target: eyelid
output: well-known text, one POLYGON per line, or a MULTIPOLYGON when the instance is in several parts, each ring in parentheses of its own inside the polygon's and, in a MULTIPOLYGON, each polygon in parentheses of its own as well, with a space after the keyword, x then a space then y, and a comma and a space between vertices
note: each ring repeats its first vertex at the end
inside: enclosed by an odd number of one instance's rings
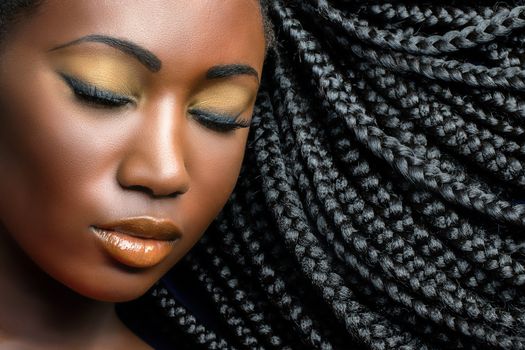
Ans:
POLYGON ((188 112, 191 114, 196 114, 205 116, 213 120, 217 120, 220 122, 225 121, 228 123, 232 123, 232 124, 237 121, 241 113, 240 113, 236 115, 232 115, 224 113, 219 113, 204 109, 190 109, 188 112))
POLYGON ((86 96, 90 97, 94 94, 90 93, 93 91, 97 91, 109 96, 108 100, 112 100, 116 103, 122 103, 122 105, 129 103, 136 104, 137 102, 135 98, 120 94, 110 90, 103 88, 91 83, 85 81, 70 74, 59 71, 57 72, 68 85, 77 93, 85 94, 86 96))
POLYGON ((200 119, 215 124, 224 125, 224 127, 232 127, 232 129, 249 127, 251 125, 251 121, 247 119, 239 119, 242 112, 235 116, 222 113, 217 113, 212 111, 201 109, 191 109, 187 112, 200 119))
MULTIPOLYGON (((71 88, 76 95, 83 100, 86 98, 88 102, 97 105, 113 107, 122 107, 129 103, 135 103, 134 99, 113 92, 109 90, 103 89, 63 72, 57 72, 71 88)), ((219 113, 205 109, 191 108, 187 111, 202 124, 206 127, 215 131, 227 133, 239 128, 245 128, 251 125, 250 119, 239 119, 243 112, 243 110, 236 115, 224 113, 219 113)))

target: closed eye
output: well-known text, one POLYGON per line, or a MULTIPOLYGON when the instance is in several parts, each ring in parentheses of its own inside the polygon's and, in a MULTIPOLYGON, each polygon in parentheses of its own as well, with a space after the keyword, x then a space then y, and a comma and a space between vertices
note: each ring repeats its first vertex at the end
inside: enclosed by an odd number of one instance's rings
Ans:
MULTIPOLYGON (((94 107, 103 108, 116 108, 123 107, 129 104, 137 104, 134 99, 96 86, 64 73, 60 72, 58 73, 70 87, 77 98, 82 102, 94 107)), ((192 117, 205 127, 211 130, 221 133, 229 133, 236 129, 249 127, 252 123, 247 119, 240 119, 239 115, 235 116, 213 112, 208 110, 192 109, 188 112, 192 117)))
POLYGON ((135 100, 129 97, 101 88, 59 71, 59 74, 70 87, 76 96, 78 98, 84 103, 86 103, 92 106, 106 108, 113 108, 122 107, 129 104, 134 104, 135 100))
POLYGON ((192 109, 187 112, 199 122, 204 126, 215 131, 224 133, 228 133, 236 129, 249 127, 251 123, 248 119, 239 119, 239 116, 233 116, 214 112, 205 110, 192 109))

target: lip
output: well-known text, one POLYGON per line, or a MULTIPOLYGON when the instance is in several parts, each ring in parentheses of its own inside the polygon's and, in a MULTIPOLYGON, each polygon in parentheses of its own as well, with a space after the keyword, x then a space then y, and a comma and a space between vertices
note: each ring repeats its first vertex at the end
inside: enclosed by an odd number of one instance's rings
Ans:
POLYGON ((158 264, 168 256, 173 249, 174 243, 182 236, 181 231, 172 221, 165 219, 158 219, 146 216, 127 218, 103 224, 93 225, 90 228, 95 234, 102 248, 114 259, 128 266, 142 268, 150 267, 158 264))
POLYGON ((160 240, 174 240, 182 236, 181 231, 174 222, 168 219, 159 219, 148 216, 140 216, 138 217, 134 217, 126 218, 103 224, 94 225, 97 227, 104 230, 117 231, 136 237, 160 240))

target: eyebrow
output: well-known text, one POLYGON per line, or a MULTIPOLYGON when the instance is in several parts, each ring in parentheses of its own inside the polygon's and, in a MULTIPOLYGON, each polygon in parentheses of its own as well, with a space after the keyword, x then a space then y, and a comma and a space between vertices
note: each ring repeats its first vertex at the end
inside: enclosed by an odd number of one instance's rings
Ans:
MULTIPOLYGON (((98 34, 91 34, 52 48, 50 51, 61 49, 70 46, 85 42, 96 42, 108 45, 136 58, 141 63, 149 70, 153 72, 158 72, 162 66, 161 60, 152 52, 130 41, 110 36, 98 34)), ((259 81, 259 76, 257 70, 250 66, 245 64, 226 64, 212 67, 207 71, 206 76, 207 79, 216 79, 230 77, 240 75, 247 75, 255 77, 258 83, 259 81)))
POLYGON ((215 66, 209 69, 206 74, 206 79, 216 79, 235 76, 240 75, 247 75, 255 77, 259 83, 259 76, 257 71, 252 67, 248 65, 242 64, 228 64, 226 65, 221 65, 215 66))
POLYGON ((157 72, 161 69, 162 63, 158 57, 150 51, 130 41, 109 36, 97 34, 91 34, 52 48, 50 51, 61 49, 66 47, 85 42, 99 42, 108 45, 136 58, 141 63, 149 70, 152 72, 157 72))

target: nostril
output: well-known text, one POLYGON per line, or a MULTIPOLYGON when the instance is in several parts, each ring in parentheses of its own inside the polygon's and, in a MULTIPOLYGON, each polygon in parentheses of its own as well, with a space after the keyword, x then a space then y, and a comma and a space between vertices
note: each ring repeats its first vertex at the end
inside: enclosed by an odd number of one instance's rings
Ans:
POLYGON ((154 191, 149 188, 145 186, 135 185, 131 185, 133 186, 129 186, 125 187, 127 188, 134 191, 144 192, 151 196, 154 196, 154 191))
POLYGON ((187 148, 182 139, 175 140, 173 134, 164 135, 160 133, 168 133, 169 129, 162 129, 160 121, 156 128, 146 129, 139 139, 134 142, 119 161, 115 176, 120 185, 124 188, 142 192, 152 197, 172 197, 188 192, 190 185, 190 176, 186 163, 187 157, 187 148))
POLYGON ((153 198, 172 198, 176 197, 182 193, 178 192, 174 192, 166 194, 157 194, 150 188, 146 186, 137 185, 133 185, 124 187, 130 190, 142 192, 146 193, 147 195, 153 198))

